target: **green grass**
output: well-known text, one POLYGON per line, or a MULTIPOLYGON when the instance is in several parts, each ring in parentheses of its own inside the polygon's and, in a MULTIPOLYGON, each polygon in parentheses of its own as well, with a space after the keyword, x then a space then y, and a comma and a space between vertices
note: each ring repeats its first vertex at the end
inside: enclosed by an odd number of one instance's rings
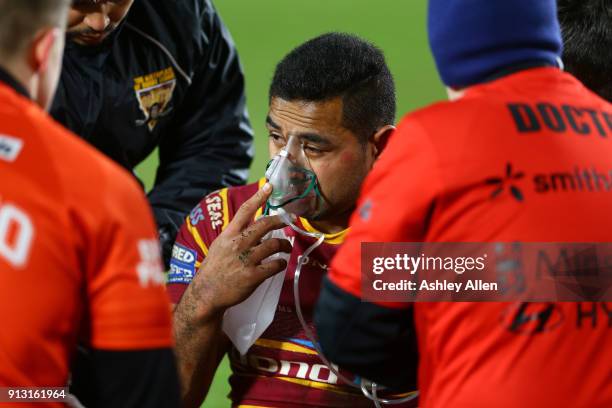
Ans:
MULTIPOLYGON (((263 173, 268 160, 267 145, 267 135, 264 125, 267 109, 267 91, 276 63, 293 48, 306 40, 325 32, 339 31, 357 34, 377 44, 385 53, 389 65, 395 77, 398 97, 398 119, 407 112, 444 98, 444 90, 437 76, 427 43, 426 28, 426 0, 213 0, 236 42, 246 75, 248 105, 256 139, 256 157, 251 170, 250 180, 257 180, 263 173)), ((208 408, 229 407, 227 378, 229 374, 229 365, 224 361, 218 372, 204 407, 208 408)), ((153 183, 157 158, 155 153, 137 168, 137 173, 149 188, 153 183)))

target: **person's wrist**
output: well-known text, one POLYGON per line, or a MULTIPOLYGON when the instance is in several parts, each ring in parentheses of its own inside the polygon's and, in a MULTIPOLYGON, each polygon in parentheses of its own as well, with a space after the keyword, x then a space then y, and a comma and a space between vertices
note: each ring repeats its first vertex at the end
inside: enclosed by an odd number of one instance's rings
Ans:
POLYGON ((216 305, 211 301, 206 301, 208 302, 203 302, 196 308, 196 312, 194 318, 198 324, 207 324, 214 323, 221 320, 227 308, 223 306, 216 305))
POLYGON ((221 320, 224 314, 227 307, 219 304, 216 301, 214 294, 210 293, 211 294, 203 293, 201 301, 198 304, 195 310, 195 318, 197 323, 202 324, 207 324, 216 322, 221 320))
POLYGON ((221 320, 226 308, 216 303, 214 293, 206 287, 208 285, 201 285, 195 280, 189 287, 178 305, 175 313, 177 317, 193 326, 200 326, 216 322, 221 320))

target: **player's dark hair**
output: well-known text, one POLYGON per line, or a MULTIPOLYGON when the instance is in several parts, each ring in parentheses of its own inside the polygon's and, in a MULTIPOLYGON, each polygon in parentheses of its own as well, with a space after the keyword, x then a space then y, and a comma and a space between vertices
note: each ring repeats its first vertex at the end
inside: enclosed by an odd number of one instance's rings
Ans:
POLYGON ((579 79, 589 88, 607 100, 612 102, 612 76, 610 72, 612 65, 612 0, 558 0, 558 12, 564 43, 564 49, 563 58, 566 70, 574 75, 579 79))
POLYGON ((28 43, 41 28, 46 27, 64 27, 67 10, 72 1, 68 0, 0 0, 0 54, 4 57, 12 57, 23 50, 28 43))
POLYGON ((323 101, 341 96, 343 103, 343 126, 352 131, 365 143, 380 127, 394 123, 396 106, 394 80, 387 66, 382 51, 370 43, 353 35, 338 33, 328 33, 310 40, 291 51, 276 67, 269 94, 270 98, 277 97, 290 101, 300 100, 305 101, 323 101))

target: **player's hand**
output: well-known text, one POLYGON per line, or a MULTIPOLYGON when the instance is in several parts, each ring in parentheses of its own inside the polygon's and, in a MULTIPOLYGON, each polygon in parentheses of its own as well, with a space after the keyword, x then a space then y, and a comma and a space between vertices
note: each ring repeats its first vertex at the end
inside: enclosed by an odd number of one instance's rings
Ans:
POLYGON ((257 210, 265 203, 272 190, 271 185, 267 184, 242 205, 224 231, 214 241, 210 247, 209 252, 186 294, 201 299, 201 312, 205 314, 222 312, 226 309, 243 301, 263 282, 268 278, 284 270, 287 266, 285 260, 277 259, 262 264, 262 261, 270 256, 281 252, 290 253, 292 248, 288 240, 272 238, 261 241, 267 233, 286 226, 278 216, 263 217, 252 223, 257 210))

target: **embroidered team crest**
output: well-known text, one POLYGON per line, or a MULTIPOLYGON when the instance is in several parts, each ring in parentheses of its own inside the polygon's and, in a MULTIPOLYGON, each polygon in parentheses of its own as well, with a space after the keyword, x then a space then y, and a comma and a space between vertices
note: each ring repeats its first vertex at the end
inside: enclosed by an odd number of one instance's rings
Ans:
POLYGON ((136 121, 137 126, 147 125, 150 131, 154 129, 159 120, 170 113, 172 109, 169 106, 171 100, 176 86, 176 77, 172 66, 166 69, 143 76, 134 79, 134 89, 141 109, 145 117, 136 121))

